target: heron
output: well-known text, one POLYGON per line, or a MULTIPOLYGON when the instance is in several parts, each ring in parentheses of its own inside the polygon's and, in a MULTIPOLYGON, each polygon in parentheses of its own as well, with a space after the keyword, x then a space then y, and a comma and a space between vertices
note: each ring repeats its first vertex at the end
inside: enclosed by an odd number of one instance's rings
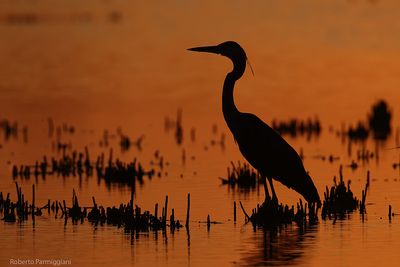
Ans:
POLYGON ((228 41, 218 45, 189 48, 188 50, 198 52, 204 52, 218 54, 229 58, 233 64, 233 70, 227 74, 223 84, 222 97, 222 108, 225 121, 228 127, 232 133, 241 153, 244 157, 260 174, 263 180, 265 195, 265 202, 272 200, 273 203, 278 203, 278 199, 274 188, 272 179, 278 181, 289 188, 293 189, 304 197, 310 203, 317 203, 319 207, 321 203, 318 192, 311 178, 305 169, 302 161, 297 152, 284 139, 281 135, 270 127, 254 114, 240 112, 237 108, 234 101, 234 88, 236 81, 242 77, 246 69, 247 57, 243 48, 237 43, 233 41, 228 41), (268 180, 272 193, 272 199, 269 194, 267 180, 268 180))

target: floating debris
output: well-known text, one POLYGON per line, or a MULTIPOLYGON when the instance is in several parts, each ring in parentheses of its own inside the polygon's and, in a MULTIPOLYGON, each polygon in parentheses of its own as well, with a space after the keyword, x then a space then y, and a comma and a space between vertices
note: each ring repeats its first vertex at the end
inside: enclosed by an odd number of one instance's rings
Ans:
POLYGON ((357 161, 356 163, 353 159, 352 162, 349 164, 345 166, 349 168, 353 171, 356 170, 358 167, 357 161))
POLYGON ((142 143, 144 139, 144 137, 146 136, 142 135, 134 141, 132 142, 129 137, 121 133, 120 134, 120 140, 119 144, 121 148, 121 151, 124 152, 128 151, 133 144, 140 152, 142 149, 142 143))
POLYGON ((394 169, 399 168, 400 170, 400 162, 396 163, 393 163, 392 166, 394 169))

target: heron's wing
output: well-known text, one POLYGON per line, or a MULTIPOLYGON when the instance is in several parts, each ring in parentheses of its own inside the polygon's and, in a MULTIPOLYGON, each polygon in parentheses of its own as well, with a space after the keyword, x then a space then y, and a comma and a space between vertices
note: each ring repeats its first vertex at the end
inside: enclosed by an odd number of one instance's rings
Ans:
POLYGON ((243 114, 238 135, 237 139, 241 152, 250 163, 257 169, 266 176, 270 176, 280 181, 289 187, 292 177, 297 173, 304 172, 304 168, 301 159, 295 150, 274 130, 253 114, 243 114))

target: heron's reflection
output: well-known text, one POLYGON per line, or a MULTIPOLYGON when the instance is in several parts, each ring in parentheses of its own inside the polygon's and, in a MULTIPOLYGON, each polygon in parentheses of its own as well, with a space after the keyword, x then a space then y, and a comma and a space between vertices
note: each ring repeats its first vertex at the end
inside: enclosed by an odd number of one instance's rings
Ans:
POLYGON ((248 266, 284 266, 300 264, 305 257, 309 254, 310 247, 312 247, 316 240, 318 225, 302 227, 301 228, 294 225, 290 225, 288 226, 271 230, 262 229, 256 230, 252 236, 247 240, 245 242, 247 246, 243 246, 246 251, 244 252, 239 265, 248 266))

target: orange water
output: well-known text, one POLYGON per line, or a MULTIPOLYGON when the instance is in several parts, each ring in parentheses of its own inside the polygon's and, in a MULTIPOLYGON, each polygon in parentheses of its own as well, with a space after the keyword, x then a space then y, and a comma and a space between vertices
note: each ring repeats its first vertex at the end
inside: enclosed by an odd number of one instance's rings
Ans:
MULTIPOLYGON (((111 141, 116 156, 128 161, 136 157, 147 167, 157 149, 170 163, 167 176, 156 177, 137 188, 135 201, 143 208, 153 210, 155 202, 162 204, 166 194, 179 219, 185 219, 187 192, 192 197, 190 238, 184 230, 167 235, 141 234, 133 239, 114 227, 94 227, 88 224, 63 227, 63 221, 44 214, 33 227, 29 221, 20 225, 0 224, 0 266, 7 266, 10 258, 69 258, 75 266, 106 265, 161 265, 180 266, 228 265, 373 266, 378 265, 395 266, 399 263, 400 228, 396 215, 390 224, 387 218, 388 204, 393 205, 395 213, 400 205, 400 174, 391 165, 399 159, 399 150, 387 150, 396 145, 394 134, 384 143, 376 145, 371 139, 363 145, 371 151, 379 150, 379 161, 373 160, 354 171, 344 167, 344 177, 352 180, 352 191, 360 198, 367 171, 371 171, 371 189, 367 199, 367 218, 363 223, 357 212, 344 221, 322 221, 316 226, 303 233, 294 225, 274 235, 244 224, 241 211, 237 224, 232 223, 233 201, 242 201, 248 211, 264 198, 262 190, 244 194, 221 187, 219 177, 224 177, 231 160, 243 160, 223 120, 221 109, 221 88, 225 73, 232 68, 228 60, 218 56, 187 52, 188 47, 215 44, 228 40, 237 40, 245 49, 256 75, 248 71, 237 84, 235 98, 239 110, 255 113, 269 124, 274 119, 320 117, 323 129, 322 135, 309 141, 304 138, 286 138, 297 151, 303 150, 306 156, 304 163, 321 194, 326 185, 331 185, 333 176, 338 174, 339 164, 349 165, 362 145, 354 145, 350 156, 347 147, 329 128, 340 129, 342 124, 352 124, 365 119, 371 105, 380 98, 386 99, 394 112, 393 127, 395 132, 399 125, 400 45, 398 16, 400 5, 395 1, 256 1, 246 4, 236 1, 188 3, 181 1, 150 3, 118 1, 59 1, 1 1, 0 6, 0 59, 0 94, 1 116, 29 126, 29 142, 25 145, 21 139, 0 143, 0 191, 9 192, 15 197, 15 186, 11 176, 11 164, 32 164, 45 154, 52 155, 51 142, 47 136, 47 117, 53 117, 57 126, 65 122, 76 126, 76 134, 64 138, 80 151, 87 144, 93 156, 109 150, 98 146, 105 128, 114 134, 119 126, 133 140, 145 134, 142 152, 134 148, 125 153, 120 152, 116 140, 111 141), (184 141, 180 146, 175 143, 173 132, 164 132, 164 117, 175 118, 178 108, 183 110, 184 141), (9 14, 34 14, 37 19, 34 23, 9 23, 9 14), (312 158, 319 154, 340 156, 340 160, 332 164, 312 158), (226 150, 210 145, 211 140, 218 139, 221 133, 226 133, 226 150), (222 224, 212 225, 209 233, 202 222, 208 216, 222 224), (192 127, 196 129, 196 142, 191 142, 189 132, 192 127), (184 149, 187 157, 185 165, 180 159, 184 149), (120 20, 111 20, 112 14, 120 14, 120 20), (216 123, 219 133, 213 134, 212 127, 216 123)), ((29 199, 31 184, 36 183, 37 201, 44 204, 49 199, 70 199, 74 187, 81 203, 90 206, 92 194, 104 206, 129 201, 130 192, 127 188, 107 187, 93 178, 69 178, 49 177, 45 180, 18 180, 29 199)), ((276 183, 277 193, 281 201, 292 205, 300 196, 276 183)))

